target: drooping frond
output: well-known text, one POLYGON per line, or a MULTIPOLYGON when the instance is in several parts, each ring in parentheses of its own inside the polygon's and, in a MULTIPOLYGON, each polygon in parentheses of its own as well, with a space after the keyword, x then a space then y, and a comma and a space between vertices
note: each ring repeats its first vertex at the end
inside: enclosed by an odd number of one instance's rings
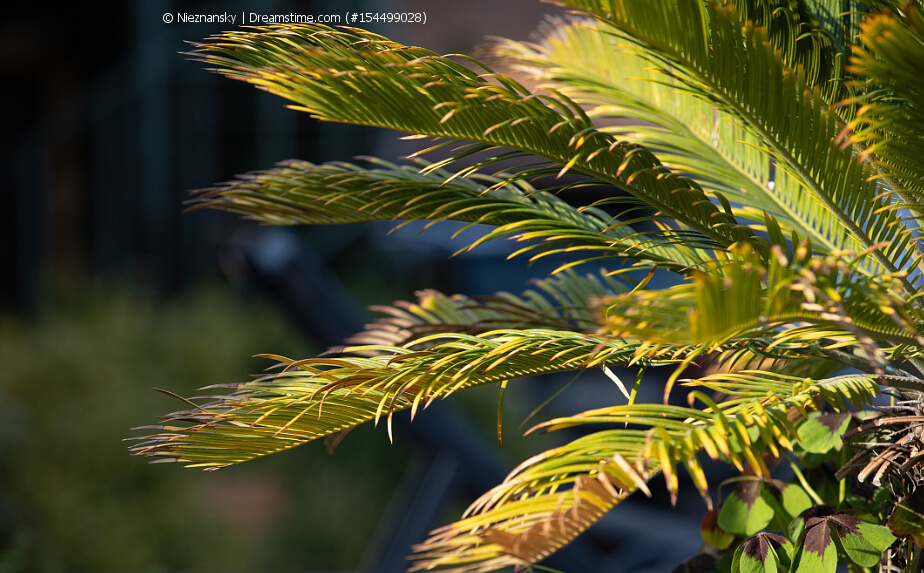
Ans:
POLYGON ((724 400, 716 402, 701 392, 693 392, 690 396, 704 404, 703 408, 642 404, 607 407, 545 422, 535 427, 549 431, 587 424, 637 424, 648 428, 648 443, 642 458, 659 460, 669 489, 675 493, 677 486, 675 465, 684 464, 702 494, 706 495, 708 484, 696 458, 699 452, 704 451, 713 459, 722 459, 743 470, 747 466, 755 475, 769 477, 769 470, 760 455, 764 451, 779 457, 781 449, 789 450, 798 436, 793 430, 790 408, 799 413, 796 420, 817 407, 815 399, 819 398, 841 412, 853 406, 869 405, 879 393, 880 378, 870 375, 845 375, 822 380, 813 380, 762 371, 743 371, 736 373, 722 373, 687 382, 687 386, 708 388, 725 396, 724 400))
POLYGON ((662 473, 673 496, 678 488, 677 465, 684 465, 702 494, 707 497, 708 481, 697 457, 700 452, 770 478, 763 453, 779 456, 799 438, 793 425, 817 406, 816 397, 843 411, 852 405, 869 404, 879 392, 877 378, 867 375, 842 376, 823 380, 812 380, 759 371, 718 374, 688 383, 693 387, 706 387, 728 397, 717 404, 700 392, 692 395, 704 403, 704 408, 638 404, 603 408, 549 421, 534 428, 550 431, 586 424, 629 425, 634 427, 598 431, 538 455, 519 465, 503 483, 486 493, 469 508, 464 519, 434 531, 430 539, 415 548, 413 571, 440 567, 458 573, 489 571, 510 565, 523 566, 536 563, 575 537, 636 489, 649 490, 645 483, 653 474, 662 473))
MULTIPOLYGON (((629 363, 637 346, 570 331, 529 330, 499 330, 477 336, 443 333, 436 336, 441 342, 424 350, 382 346, 364 346, 345 349, 359 353, 376 352, 376 356, 325 357, 295 361, 277 357, 287 365, 284 371, 231 387, 234 391, 196 408, 168 415, 166 424, 147 429, 158 429, 162 432, 145 438, 132 449, 135 453, 212 469, 216 469, 286 449, 409 408, 412 414, 433 401, 465 388, 539 374, 629 363)), ((670 356, 643 361, 666 364, 674 361, 670 356)), ((413 341, 407 346, 426 345, 426 338, 413 341)))
POLYGON ((348 340, 352 344, 402 346, 416 339, 442 332, 456 332, 468 334, 478 334, 497 329, 525 329, 542 328, 593 333, 599 326, 593 319, 592 300, 626 290, 624 286, 605 274, 581 276, 570 270, 536 282, 533 288, 518 296, 503 291, 487 297, 470 297, 459 294, 448 296, 433 290, 421 291, 415 303, 401 301, 389 306, 375 306, 370 309, 387 315, 348 340))
POLYGON ((640 431, 624 431, 617 433, 595 433, 534 456, 513 470, 503 483, 487 492, 468 508, 463 519, 434 531, 426 541, 414 547, 412 571, 435 569, 464 573, 480 573, 512 566, 527 566, 541 561, 571 541, 638 488, 648 494, 646 480, 659 468, 657 459, 646 462, 647 469, 637 461, 645 448, 646 434, 640 431))
MULTIPOLYGON (((742 21, 734 5, 694 0, 621 0, 610 2, 591 0, 568 0, 566 4, 585 10, 608 22, 634 43, 646 56, 660 61, 662 72, 681 81, 687 90, 715 103, 753 133, 776 161, 776 168, 788 171, 814 199, 820 208, 833 215, 861 247, 860 251, 869 252, 873 266, 892 273, 913 268, 921 259, 913 259, 918 246, 895 204, 895 198, 883 191, 875 177, 875 165, 870 161, 861 162, 838 141, 845 127, 831 107, 838 102, 824 101, 820 87, 810 87, 802 70, 788 67, 770 40, 766 30, 750 21, 742 21)), ((912 294, 916 291, 906 280, 906 290, 912 294)))
POLYGON ((481 144, 480 151, 509 147, 559 164, 559 173, 573 171, 620 188, 695 232, 705 242, 727 245, 754 237, 752 230, 738 225, 734 217, 709 201, 697 183, 669 172, 647 149, 619 141, 595 128, 584 112, 571 101, 554 94, 533 94, 512 80, 487 69, 480 74, 454 61, 419 48, 403 46, 362 30, 337 30, 319 25, 260 28, 256 31, 231 32, 215 37, 214 42, 200 47, 199 55, 221 73, 248 82, 295 102, 294 108, 306 111, 318 119, 390 128, 413 134, 481 144))
POLYGON ((539 256, 565 252, 582 252, 594 258, 636 258, 682 268, 698 264, 705 256, 682 242, 687 237, 668 232, 647 236, 615 220, 604 212, 594 208, 576 209, 551 193, 539 192, 523 180, 512 183, 497 177, 479 176, 480 181, 427 166, 425 174, 410 166, 399 166, 377 159, 370 159, 371 168, 344 163, 315 164, 293 160, 272 170, 249 174, 223 185, 198 191, 194 202, 197 207, 216 208, 243 214, 269 224, 316 224, 347 223, 374 220, 450 220, 495 227, 463 250, 493 239, 508 237, 528 244, 517 253, 532 253, 539 256))

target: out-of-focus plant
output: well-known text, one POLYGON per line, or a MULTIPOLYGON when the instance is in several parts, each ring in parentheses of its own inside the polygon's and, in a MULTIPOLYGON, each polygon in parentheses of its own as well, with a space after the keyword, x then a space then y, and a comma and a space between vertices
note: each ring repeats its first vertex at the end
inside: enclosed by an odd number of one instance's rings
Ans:
POLYGON ((273 453, 406 409, 415 412, 462 389, 511 381, 532 374, 627 365, 672 367, 662 403, 635 403, 636 388, 626 389, 627 402, 540 423, 535 429, 549 431, 588 425, 588 435, 528 459, 465 513, 414 549, 412 570, 484 571, 533 565, 564 545, 659 473, 674 496, 683 465, 710 508, 703 525, 708 558, 697 561, 698 570, 833 572, 840 561, 854 570, 919 571, 922 542, 921 391, 924 387, 924 254, 919 219, 924 211, 924 5, 916 1, 768 0, 563 0, 577 16, 551 23, 539 44, 501 42, 489 48, 493 69, 470 58, 443 57, 360 30, 309 26, 272 27, 224 34, 199 48, 198 56, 219 72, 282 96, 318 119, 395 129, 455 150, 447 160, 412 167, 371 160, 361 164, 291 162, 200 193, 199 205, 234 211, 270 224, 325 224, 387 219, 453 220, 490 227, 485 236, 462 249, 503 237, 520 243, 516 256, 571 255, 574 261, 523 294, 478 299, 424 292, 415 304, 398 305, 341 353, 296 361, 280 357, 282 372, 237 385, 228 394, 179 413, 134 448, 137 453, 213 470, 273 453), (700 461, 703 456, 727 462, 742 473, 716 505, 700 461), (571 186, 609 187, 609 196, 578 208, 562 199, 571 186), (666 398, 678 382, 690 389, 688 406, 669 405, 666 398), (864 411, 884 388, 898 400, 891 409, 864 411), (655 272, 675 273, 679 286, 652 288, 655 272), (579 275, 572 267, 591 262, 606 267, 602 275, 579 275), (792 468, 790 482, 774 478, 777 465, 792 468), (684 379, 693 364, 710 369, 696 379, 684 379), (567 172, 579 180, 566 186, 555 180, 567 172), (522 161, 505 171, 495 167, 510 158, 522 161))
POLYGON ((47 302, 34 320, 0 319, 0 571, 157 571, 170 570, 225 571, 284 570, 307 565, 319 569, 355 568, 377 520, 359 523, 347 516, 359 507, 371 512, 381 511, 402 470, 403 453, 375 447, 381 436, 356 436, 333 460, 322 450, 265 465, 206 483, 187 472, 151 473, 146 465, 124 455, 124 427, 164 410, 174 399, 150 390, 169 382, 173 389, 190 393, 204 379, 230 382, 253 368, 250 349, 269 340, 295 353, 305 348, 280 316, 261 304, 244 305, 228 288, 207 287, 167 302, 123 291, 71 287, 67 299, 47 302), (313 499, 309 492, 320 484, 331 493, 322 500, 313 499), (373 462, 378 471, 375 479, 362 479, 373 462), (315 532, 308 539, 288 533, 294 530, 315 532), (312 466, 312 484, 299 477, 312 466))

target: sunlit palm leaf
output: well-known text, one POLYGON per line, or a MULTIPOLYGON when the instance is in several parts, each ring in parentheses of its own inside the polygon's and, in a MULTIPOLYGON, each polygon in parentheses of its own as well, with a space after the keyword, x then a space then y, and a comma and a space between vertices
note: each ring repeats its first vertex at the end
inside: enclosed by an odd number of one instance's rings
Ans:
POLYGON ((920 74, 924 66, 924 10, 908 3, 904 20, 888 13, 867 17, 862 26, 861 46, 856 46, 849 70, 869 81, 865 85, 866 95, 857 99, 865 105, 854 123, 856 132, 851 141, 866 144, 866 153, 874 154, 887 169, 886 174, 896 180, 902 188, 914 193, 919 201, 924 197, 924 124, 924 91, 920 86, 920 74))
POLYGON ((362 30, 342 31, 318 25, 262 28, 255 32, 230 32, 215 38, 214 43, 199 47, 203 61, 218 66, 219 72, 251 83, 297 103, 296 107, 324 120, 384 127, 415 134, 484 144, 480 149, 513 148, 560 164, 563 172, 572 170, 622 188, 669 217, 689 227, 706 240, 722 245, 750 239, 754 233, 738 225, 733 216, 710 203, 696 183, 668 172, 650 152, 636 145, 623 143, 598 130, 575 104, 551 93, 538 97, 506 77, 486 71, 479 74, 456 62, 422 49, 403 46, 362 30))
POLYGON ((540 424, 537 428, 551 431, 586 424, 636 425, 646 429, 601 430, 531 458, 514 470, 503 483, 485 494, 470 507, 464 519, 434 531, 428 542, 415 547, 413 570, 441 567, 460 572, 490 571, 505 566, 534 564, 572 539, 636 489, 648 490, 645 483, 652 474, 662 473, 673 496, 678 488, 676 465, 683 464, 704 496, 708 495, 708 481, 697 457, 702 451, 714 459, 721 459, 760 475, 770 475, 762 456, 765 451, 778 456, 793 447, 794 434, 791 410, 799 417, 816 408, 817 397, 842 410, 850 404, 868 404, 880 392, 877 379, 868 375, 846 376, 816 381, 758 371, 710 376, 689 385, 707 387, 729 397, 718 404, 700 393, 705 409, 655 405, 632 405, 603 408, 540 424))
POLYGON ((382 220, 450 220, 495 227, 460 252, 492 239, 508 237, 527 244, 518 253, 545 255, 567 252, 605 259, 635 258, 682 268, 699 264, 705 258, 673 232, 655 233, 651 236, 637 232, 597 209, 576 209, 553 194, 537 191, 524 181, 510 183, 503 178, 480 176, 479 181, 430 167, 423 173, 410 166, 400 166, 370 158, 372 168, 343 163, 313 164, 308 162, 292 161, 275 169, 250 174, 223 185, 198 191, 194 203, 196 207, 210 207, 243 214, 268 224, 327 224, 382 220))
POLYGON ((881 369, 886 363, 884 350, 872 344, 873 339, 895 347, 923 346, 924 310, 904 300, 897 280, 880 277, 876 280, 851 272, 851 261, 837 258, 788 261, 780 252, 765 269, 757 257, 745 250, 729 254, 729 260, 705 272, 696 272, 688 283, 662 291, 639 291, 603 299, 606 305, 604 323, 611 335, 667 344, 696 345, 706 351, 726 351, 730 348, 761 347, 768 353, 775 348, 784 355, 797 349, 834 349, 846 346, 865 348, 869 367, 881 369))
POLYGON ((646 482, 651 472, 657 472, 658 460, 651 460, 646 470, 630 460, 637 460, 645 448, 646 434, 640 431, 624 431, 617 433, 599 433, 584 437, 531 458, 516 468, 502 484, 481 496, 467 511, 463 519, 434 531, 425 542, 414 547, 412 571, 438 568, 459 573, 468 573, 492 571, 507 566, 526 566, 539 562, 571 541, 638 488, 648 493, 646 482))
MULTIPOLYGON (((363 346, 346 350, 379 353, 371 357, 347 356, 294 361, 281 358, 288 366, 285 371, 231 387, 233 392, 190 410, 169 415, 160 433, 147 437, 132 450, 137 454, 214 469, 280 451, 409 408, 414 412, 461 389, 540 374, 631 362, 637 346, 568 331, 530 330, 493 331, 477 336, 445 333, 437 335, 441 342, 421 351, 385 346, 363 346)), ((643 362, 672 363, 672 356, 652 357, 650 352, 643 362)), ((426 338, 410 343, 426 345, 426 338)))
MULTIPOLYGON (((875 167, 870 161, 860 162, 837 141, 845 127, 831 108, 835 101, 823 101, 821 88, 812 89, 801 71, 788 68, 770 41, 766 30, 747 21, 741 21, 735 6, 695 0, 622 0, 614 2, 598 2, 594 0, 572 0, 565 3, 598 15, 617 28, 650 56, 664 62, 663 71, 683 82, 689 91, 715 102, 722 109, 736 118, 756 136, 777 161, 777 166, 796 178, 822 209, 832 214, 883 269, 892 272, 913 267, 916 242, 902 221, 893 196, 883 193, 875 177, 875 167)), ((906 280, 906 289, 912 294, 916 291, 906 280)))
POLYGON ((580 20, 571 22, 553 21, 539 47, 509 40, 491 47, 491 53, 508 66, 536 77, 542 87, 552 88, 589 107, 588 115, 602 124, 602 129, 624 139, 636 141, 658 150, 658 156, 675 171, 703 181, 707 189, 717 189, 731 201, 743 206, 734 210, 739 217, 762 223, 765 212, 773 212, 783 227, 811 240, 813 244, 826 250, 847 247, 862 251, 862 246, 852 238, 834 214, 818 208, 817 203, 787 171, 773 169, 772 156, 761 149, 760 140, 712 103, 683 90, 681 82, 658 72, 651 63, 617 35, 617 30, 604 22, 580 20), (632 117, 631 123, 620 118, 632 117))
POLYGON ((744 371, 739 373, 723 373, 688 382, 689 387, 703 386, 725 395, 726 399, 717 403, 704 394, 696 392, 690 395, 704 404, 703 408, 642 404, 607 407, 545 422, 535 428, 551 431, 588 424, 635 424, 649 428, 643 458, 659 460, 669 489, 676 493, 677 483, 675 464, 684 463, 701 493, 708 492, 708 483, 695 457, 703 450, 713 459, 722 459, 743 470, 746 466, 757 475, 769 476, 768 468, 760 456, 765 451, 779 457, 781 449, 788 450, 797 439, 788 410, 794 409, 802 415, 817 408, 816 398, 820 398, 838 410, 870 404, 879 393, 879 377, 868 375, 849 375, 820 380, 812 380, 761 371, 744 371))

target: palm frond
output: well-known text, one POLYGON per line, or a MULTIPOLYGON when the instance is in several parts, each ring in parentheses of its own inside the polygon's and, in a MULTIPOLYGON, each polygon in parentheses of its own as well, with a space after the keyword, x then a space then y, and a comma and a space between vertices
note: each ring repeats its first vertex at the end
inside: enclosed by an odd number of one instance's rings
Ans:
POLYGON ((218 72, 250 83, 297 103, 293 106, 323 120, 383 127, 418 135, 478 143, 481 151, 510 147, 559 164, 558 174, 574 171, 618 187, 694 231, 705 242, 726 245, 753 238, 753 231, 738 224, 733 216, 710 202, 697 183, 669 172, 646 148, 621 142, 596 129, 583 111, 567 99, 557 94, 533 94, 509 78, 486 69, 480 74, 454 61, 422 49, 403 46, 363 30, 337 30, 319 25, 260 28, 256 31, 226 33, 215 38, 213 43, 201 46, 198 54, 204 62, 217 66, 218 72))
POLYGON ((845 247, 862 250, 833 213, 819 209, 816 202, 787 171, 774 169, 772 156, 762 149, 759 139, 711 102, 681 89, 682 83, 653 69, 652 63, 619 37, 617 29, 601 21, 577 20, 568 22, 553 20, 547 27, 540 46, 507 40, 490 47, 489 53, 507 66, 537 79, 540 87, 555 90, 590 108, 587 115, 602 124, 602 130, 656 149, 660 159, 675 172, 703 181, 706 190, 715 189, 740 207, 733 206, 733 212, 740 218, 763 223, 765 212, 772 212, 785 230, 811 239, 814 245, 827 251, 845 247))
POLYGON ((438 568, 460 573, 491 571, 506 566, 524 566, 536 563, 568 542, 637 489, 648 492, 647 480, 661 472, 673 496, 678 488, 677 465, 684 464, 703 496, 708 496, 708 481, 697 457, 700 452, 769 478, 769 470, 762 454, 779 455, 793 447, 794 420, 817 408, 816 397, 843 411, 852 405, 869 404, 879 391, 877 378, 867 375, 842 376, 818 381, 759 371, 711 375, 688 385, 708 388, 729 397, 718 404, 700 392, 692 394, 705 403, 705 409, 639 404, 604 408, 546 422, 533 428, 550 431, 586 424, 634 425, 630 428, 598 431, 538 455, 519 465, 504 482, 475 501, 460 521, 434 531, 430 539, 415 548, 413 571, 438 568))
POLYGON ((602 321, 609 335, 669 345, 695 345, 705 352, 729 352, 733 349, 752 351, 762 348, 767 358, 775 351, 779 360, 795 359, 800 352, 813 353, 849 346, 863 348, 868 365, 879 372, 894 366, 886 357, 890 350, 902 348, 912 356, 911 348, 924 348, 924 311, 903 299, 897 279, 884 276, 874 280, 853 271, 849 259, 837 257, 789 261, 779 250, 767 268, 746 248, 730 253, 727 263, 716 262, 715 268, 695 273, 687 283, 662 291, 643 290, 602 299, 604 317, 602 321), (872 341, 893 346, 883 349, 872 341))
MULTIPOLYGON (((893 197, 881 188, 871 161, 861 162, 837 141, 845 127, 831 107, 837 102, 823 100, 821 87, 811 87, 802 71, 788 67, 763 28, 750 21, 742 21, 734 5, 692 0, 621 0, 613 2, 599 2, 595 0, 571 0, 565 3, 604 19, 637 45, 647 56, 660 61, 663 73, 680 80, 690 92, 714 102, 754 134, 776 161, 776 166, 796 178, 817 203, 817 208, 833 215, 871 258, 874 272, 877 267, 892 273, 912 268, 920 262, 911 260, 919 245, 904 222, 893 197)), ((906 290, 912 295, 916 292, 912 284, 905 279, 906 290)))
POLYGON ((653 459, 646 470, 636 461, 646 446, 645 432, 624 431, 620 433, 596 433, 534 456, 513 470, 504 483, 486 493, 470 506, 461 520, 433 531, 426 541, 414 547, 412 571, 438 569, 460 573, 478 573, 496 570, 508 566, 523 567, 537 563, 567 544, 638 488, 649 494, 646 482, 659 465, 653 459))
POLYGON ((375 220, 449 220, 494 226, 488 233, 459 251, 467 250, 492 239, 509 238, 527 244, 517 254, 538 252, 534 256, 582 252, 594 258, 635 258, 680 268, 698 265, 705 257, 687 244, 682 244, 673 232, 641 234, 596 208, 577 209, 551 193, 537 191, 525 181, 481 175, 476 180, 424 164, 425 173, 411 166, 400 166, 370 157, 370 167, 344 163, 314 164, 302 161, 291 161, 274 169, 248 174, 226 184, 198 191, 193 208, 215 208, 242 214, 268 224, 284 225, 348 223, 375 220))
MULTIPOLYGON (((282 373, 263 376, 250 382, 231 386, 232 392, 189 410, 168 415, 164 425, 144 428, 161 430, 132 448, 134 453, 212 470, 290 448, 383 416, 389 419, 395 411, 410 409, 412 413, 461 389, 546 373, 630 363, 638 346, 569 331, 533 330, 498 330, 475 336, 453 333, 438 333, 439 343, 422 350, 384 346, 363 346, 344 349, 354 353, 377 353, 373 356, 324 357, 295 361, 276 356, 286 367, 282 373)), ((652 357, 650 352, 642 363, 668 364, 676 360, 670 356, 652 357)), ((406 346, 428 345, 425 337, 406 346)))
POLYGON ((924 196, 924 179, 921 175, 924 170, 924 91, 920 86, 920 72, 924 67, 924 11, 909 2, 903 18, 889 13, 872 15, 864 20, 860 39, 862 43, 856 47, 848 69, 865 80, 865 94, 855 99, 862 104, 861 112, 852 124, 854 131, 851 141, 865 145, 864 153, 872 155, 878 159, 886 170, 885 174, 899 185, 901 190, 907 189, 918 199, 911 207, 920 212, 920 202, 924 196))
POLYGON ((864 6, 857 3, 846 3, 841 0, 803 0, 799 5, 800 16, 805 16, 801 19, 812 29, 827 36, 832 39, 838 52, 845 58, 849 55, 849 46, 856 42, 856 38, 859 33, 859 25, 864 13, 864 6))
POLYGON ((669 489, 675 493, 677 486, 675 466, 681 463, 685 464, 700 492, 706 495, 708 484, 695 456, 702 450, 713 459, 723 459, 744 471, 746 465, 755 475, 769 477, 769 471, 760 454, 766 451, 779 457, 781 450, 789 450, 797 438, 788 410, 793 409, 802 416, 818 407, 814 399, 819 398, 840 412, 856 406, 870 405, 879 392, 880 377, 864 374, 839 376, 822 380, 813 380, 763 371, 744 371, 735 373, 721 373, 686 382, 687 386, 708 388, 725 396, 724 400, 717 403, 703 393, 694 391, 690 397, 704 403, 704 408, 641 404, 607 407, 545 422, 533 428, 551 431, 587 424, 634 424, 647 427, 647 442, 642 458, 659 460, 669 489))

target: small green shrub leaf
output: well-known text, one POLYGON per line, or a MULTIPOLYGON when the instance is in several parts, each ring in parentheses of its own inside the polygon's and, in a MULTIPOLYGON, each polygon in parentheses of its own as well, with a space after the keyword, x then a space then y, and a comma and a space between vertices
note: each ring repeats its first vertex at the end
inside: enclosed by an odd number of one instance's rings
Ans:
POLYGON ((883 503, 870 499, 866 496, 853 492, 846 493, 845 499, 851 508, 871 514, 879 514, 883 503))
MULTIPOLYGON (((812 507, 813 503, 810 497, 801 486, 793 484, 782 484, 777 487, 781 491, 783 507, 792 518, 797 517, 803 512, 812 507)), ((774 481, 775 484, 779 482, 774 481)))
POLYGON ((761 495, 776 512, 785 512, 784 518, 787 523, 811 507, 813 503, 811 499, 801 486, 774 479, 763 482, 761 490, 761 495))
POLYGON ((882 552, 894 542, 895 538, 889 531, 887 527, 864 522, 857 517, 846 513, 839 513, 826 518, 834 533, 835 533, 848 557, 857 564, 866 567, 873 567, 879 562, 882 552))
POLYGON ((846 430, 850 420, 850 415, 843 413, 832 413, 824 414, 817 412, 813 412, 799 425, 798 430, 799 439, 804 449, 809 452, 823 454, 835 449, 839 449, 842 445, 841 437, 846 430))
POLYGON ((764 532, 760 532, 740 545, 735 553, 732 565, 732 573, 774 573, 788 571, 793 549, 791 543, 783 536, 776 534, 764 532))
POLYGON ((760 531, 770 523, 774 514, 772 508, 760 495, 761 481, 746 481, 741 483, 725 502, 719 512, 718 519, 718 525, 725 531, 739 535, 751 536, 760 531))
POLYGON ((843 512, 834 512, 830 507, 818 506, 808 511, 799 519, 795 520, 793 532, 800 531, 799 523, 804 529, 799 536, 801 543, 796 560, 797 566, 796 572, 809 571, 834 571, 838 549, 856 564, 865 567, 874 567, 879 561, 883 552, 895 541, 895 537, 889 531, 887 527, 863 521, 862 516, 843 512), (829 554, 833 555, 830 570, 828 564, 829 554))
POLYGON ((830 529, 827 524, 827 517, 813 517, 806 520, 803 542, 799 548, 794 559, 795 573, 835 573, 837 565, 837 553, 835 544, 832 538, 830 529))

